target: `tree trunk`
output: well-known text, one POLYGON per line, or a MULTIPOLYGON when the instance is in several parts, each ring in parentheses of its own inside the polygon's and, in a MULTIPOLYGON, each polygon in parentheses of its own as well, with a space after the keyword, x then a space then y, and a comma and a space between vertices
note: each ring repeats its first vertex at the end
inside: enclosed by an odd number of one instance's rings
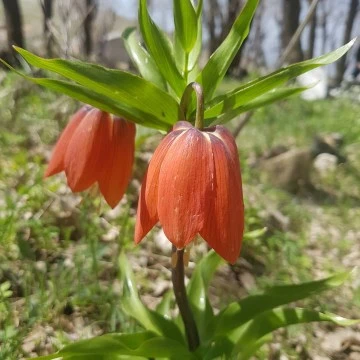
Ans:
MULTIPOLYGON (((296 31, 299 26, 299 20, 301 8, 300 4, 300 0, 282 0, 283 10, 283 25, 281 37, 282 47, 283 51, 285 49, 292 38, 296 31)), ((291 52, 288 57, 287 60, 291 63, 297 62, 303 60, 303 54, 301 46, 300 39, 299 39, 291 52)))
POLYGON ((86 0, 86 13, 84 21, 84 51, 86 56, 89 57, 91 54, 93 50, 93 22, 96 16, 97 12, 98 4, 97 0, 86 0))
MULTIPOLYGON (((314 50, 316 38, 317 20, 317 10, 315 9, 311 20, 309 33, 308 44, 307 59, 310 59, 314 57, 314 50)), ((309 5, 311 4, 311 0, 309 0, 309 5)))
POLYGON ((22 18, 20 8, 17 0, 3 0, 4 11, 6 24, 8 45, 9 52, 13 52, 12 45, 16 45, 20 47, 24 47, 24 41, 22 27, 22 18))
POLYGON ((42 4, 43 14, 44 15, 43 19, 43 23, 44 39, 46 51, 49 56, 53 56, 53 36, 49 26, 49 23, 52 18, 53 14, 53 1, 51 0, 43 0, 42 4))
MULTIPOLYGON (((221 11, 217 0, 210 0, 209 3, 209 9, 207 19, 207 25, 209 33, 209 51, 211 55, 217 48, 218 46, 219 37, 216 33, 216 24, 217 24, 216 20, 217 18, 221 18, 221 11)), ((221 22, 221 27, 222 25, 222 20, 221 22)))
MULTIPOLYGON (((352 33, 355 17, 356 19, 357 12, 359 8, 359 0, 351 0, 349 8, 345 25, 345 28, 342 40, 342 45, 350 41, 352 33)), ((336 63, 336 70, 335 85, 340 85, 343 79, 344 74, 346 69, 346 64, 347 54, 343 55, 336 63)))
MULTIPOLYGON (((218 0, 209 0, 209 7, 207 19, 207 24, 209 35, 209 50, 211 55, 214 52, 226 37, 230 30, 239 13, 243 0, 226 0, 225 4, 224 4, 218 0), (221 7, 225 5, 225 11, 221 11, 221 7), (219 27, 219 31, 216 31, 217 26, 219 27)), ((238 69, 240 63, 242 51, 243 46, 237 54, 229 68, 229 72, 236 72, 238 69)))

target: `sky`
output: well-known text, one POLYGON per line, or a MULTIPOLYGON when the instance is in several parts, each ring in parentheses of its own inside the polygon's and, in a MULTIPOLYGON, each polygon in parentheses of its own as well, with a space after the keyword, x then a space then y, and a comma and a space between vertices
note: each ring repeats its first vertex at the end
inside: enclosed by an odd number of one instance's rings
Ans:
MULTIPOLYGON (((281 18, 281 0, 262 0, 265 8, 263 18, 264 42, 263 46, 266 58, 269 65, 273 64, 277 61, 280 45, 280 29, 278 23, 281 18)), ((323 0, 327 8, 332 8, 332 16, 328 18, 329 26, 329 31, 331 36, 327 42, 325 49, 322 49, 322 45, 320 39, 322 30, 318 29, 318 40, 316 44, 315 55, 320 55, 323 50, 329 51, 341 45, 342 41, 341 36, 343 32, 343 27, 339 24, 343 23, 343 20, 346 15, 350 0, 323 0)), ((161 27, 170 33, 173 29, 172 8, 172 0, 152 0, 151 14, 155 22, 161 27)), ((131 19, 135 19, 137 15, 137 0, 100 0, 103 7, 111 7, 115 12, 124 17, 131 19)), ((303 9, 301 17, 305 17, 308 3, 307 0, 303 0, 303 9)), ((354 36, 360 33, 360 21, 356 21, 358 26, 354 30, 354 36)), ((307 32, 303 32, 303 41, 306 47, 307 32)))

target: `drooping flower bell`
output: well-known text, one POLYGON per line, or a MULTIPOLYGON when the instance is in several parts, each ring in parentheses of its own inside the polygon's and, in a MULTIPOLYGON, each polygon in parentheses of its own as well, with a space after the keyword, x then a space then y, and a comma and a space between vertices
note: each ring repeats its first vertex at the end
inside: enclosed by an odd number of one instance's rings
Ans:
POLYGON ((73 192, 83 191, 97 182, 100 190, 107 203, 113 208, 118 204, 124 194, 131 175, 134 158, 134 146, 136 129, 134 124, 105 112, 88 106, 84 106, 74 114, 57 142, 47 169, 45 173, 46 177, 65 171, 68 184, 73 192))
POLYGON ((244 226, 244 212, 241 175, 237 149, 234 139, 229 131, 224 126, 217 126, 201 130, 194 127, 188 122, 180 121, 174 126, 173 131, 164 138, 151 159, 145 178, 142 184, 138 207, 135 234, 135 242, 139 243, 158 221, 162 224, 164 233, 176 248, 181 249, 188 245, 198 234, 221 256, 233 264, 239 256, 244 226))

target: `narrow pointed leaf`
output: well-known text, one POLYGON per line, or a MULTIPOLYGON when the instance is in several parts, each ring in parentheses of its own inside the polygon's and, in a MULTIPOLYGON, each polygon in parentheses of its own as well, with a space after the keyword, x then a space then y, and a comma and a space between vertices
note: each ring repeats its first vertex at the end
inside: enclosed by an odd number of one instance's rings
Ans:
POLYGON ((136 67, 143 78, 155 84, 163 90, 166 90, 166 83, 164 79, 158 69, 154 61, 146 50, 141 44, 137 37, 136 32, 136 28, 128 28, 123 32, 122 37, 124 41, 125 47, 132 61, 136 67))
POLYGON ((198 24, 197 27, 197 36, 195 44, 189 55, 188 66, 189 75, 188 82, 195 81, 196 77, 198 76, 199 70, 198 60, 201 53, 202 47, 202 14, 203 0, 200 0, 197 7, 196 11, 198 24))
POLYGON ((16 51, 31 65, 53 72, 72 80, 92 91, 93 91, 129 107, 134 107, 152 115, 157 118, 161 122, 172 124, 177 121, 178 111, 178 104, 174 98, 151 83, 140 77, 130 73, 118 70, 108 69, 104 67, 79 61, 71 61, 59 59, 44 59, 33 54, 23 49, 16 47, 16 51))
POLYGON ((325 279, 294 285, 275 286, 269 289, 263 294, 249 296, 239 301, 230 304, 213 319, 216 324, 215 335, 225 334, 239 327, 261 313, 292 302, 297 301, 336 287, 340 285, 349 278, 350 273, 346 272, 335 275, 325 279))
POLYGON ((121 299, 121 303, 122 307, 127 314, 135 319, 147 330, 151 331, 168 338, 180 341, 185 345, 185 341, 182 334, 179 329, 174 323, 158 313, 147 308, 142 302, 139 296, 130 265, 124 253, 122 253, 119 258, 120 277, 123 284, 123 295, 121 299))
POLYGON ((190 281, 187 287, 189 301, 193 311, 196 323, 198 324, 200 336, 201 340, 206 341, 212 334, 213 330, 210 325, 212 323, 213 315, 213 311, 208 298, 208 288, 211 280, 217 268, 223 261, 212 249, 197 265, 193 273, 190 281))
POLYGON ((225 123, 233 119, 239 115, 245 112, 259 108, 287 98, 300 93, 309 89, 309 87, 291 87, 287 88, 280 88, 272 90, 258 97, 253 100, 234 109, 216 118, 211 118, 206 120, 207 126, 212 125, 225 123))
POLYGON ((175 31, 176 35, 179 39, 185 53, 190 53, 196 41, 197 35, 197 18, 195 10, 190 0, 174 0, 173 3, 174 11, 174 15, 175 31))
POLYGON ((147 0, 140 0, 139 9, 139 22, 142 35, 147 48, 155 62, 159 70, 180 99, 186 85, 183 78, 178 70, 172 55, 171 43, 167 37, 155 24, 150 17, 147 8, 147 0))
POLYGON ((170 317, 171 303, 173 299, 173 292, 169 290, 163 295, 161 302, 157 305, 156 310, 156 312, 165 317, 171 318, 170 317))
POLYGON ((345 54, 352 46, 355 39, 347 44, 329 53, 314 59, 307 60, 299 63, 293 64, 289 66, 278 70, 270 74, 252 81, 237 88, 226 94, 214 98, 207 106, 205 113, 205 118, 213 118, 238 108, 273 89, 296 77, 317 67, 329 64, 337 60, 345 54))
POLYGON ((65 81, 52 79, 31 77, 21 73, 4 62, 0 59, 1 62, 15 72, 26 79, 46 88, 65 94, 77 100, 95 107, 99 109, 127 119, 145 126, 161 130, 166 130, 169 128, 170 124, 161 121, 152 114, 146 112, 134 107, 128 106, 124 103, 116 101, 110 98, 87 89, 86 87, 65 81))
POLYGON ((278 329, 292 325, 304 323, 319 322, 327 321, 342 326, 347 326, 356 324, 360 321, 346 319, 336 315, 328 313, 323 313, 316 311, 299 308, 291 308, 286 309, 279 309, 268 311, 257 316, 248 323, 243 329, 239 330, 239 333, 237 337, 237 343, 232 353, 243 360, 249 359, 264 343, 264 337, 278 329))
POLYGON ((175 360, 190 359, 194 360, 194 356, 189 352, 185 346, 174 340, 158 336, 149 331, 132 334, 109 334, 71 344, 67 346, 57 353, 49 356, 37 358, 39 360, 49 360, 53 359, 72 360, 87 360, 91 359, 98 360, 124 359, 124 356, 134 359, 138 357, 145 358, 153 357, 160 358, 170 358, 175 360))
POLYGON ((230 65, 248 34, 251 22, 255 13, 259 0, 248 0, 242 11, 235 21, 228 35, 219 47, 211 56, 208 62, 196 80, 203 85, 203 88, 206 102, 210 100, 215 90, 224 77, 230 65))

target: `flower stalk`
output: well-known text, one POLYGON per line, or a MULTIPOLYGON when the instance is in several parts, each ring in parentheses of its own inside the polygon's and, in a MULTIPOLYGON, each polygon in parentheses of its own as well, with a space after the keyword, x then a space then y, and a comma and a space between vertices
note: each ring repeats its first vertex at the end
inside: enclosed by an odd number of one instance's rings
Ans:
POLYGON ((195 351, 198 347, 200 342, 199 337, 197 326, 191 310, 186 291, 184 280, 184 249, 179 250, 174 245, 172 248, 172 256, 174 260, 172 267, 172 280, 175 297, 179 310, 181 316, 184 324, 188 345, 190 351, 195 351))
POLYGON ((191 102, 191 96, 193 90, 196 95, 196 110, 195 127, 200 130, 202 130, 204 126, 204 99, 203 90, 200 84, 196 82, 190 82, 185 89, 180 104, 180 120, 187 120, 187 114, 189 106, 191 102))

